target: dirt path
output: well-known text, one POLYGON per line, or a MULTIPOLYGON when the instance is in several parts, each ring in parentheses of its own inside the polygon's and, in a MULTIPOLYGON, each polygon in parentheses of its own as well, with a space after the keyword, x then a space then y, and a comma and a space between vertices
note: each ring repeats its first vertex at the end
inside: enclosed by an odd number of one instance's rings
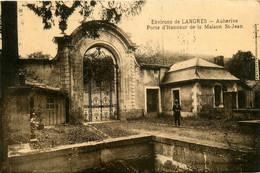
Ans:
POLYGON ((169 124, 155 123, 150 123, 135 121, 122 122, 106 123, 102 124, 94 125, 97 129, 102 129, 103 132, 106 133, 104 129, 113 127, 111 128, 121 129, 124 131, 131 131, 132 133, 158 135, 188 141, 194 141, 211 145, 212 144, 226 147, 231 149, 240 150, 259 150, 259 139, 255 135, 249 134, 243 134, 231 132, 221 132, 217 130, 213 129, 212 130, 198 129, 190 127, 173 127, 169 124))

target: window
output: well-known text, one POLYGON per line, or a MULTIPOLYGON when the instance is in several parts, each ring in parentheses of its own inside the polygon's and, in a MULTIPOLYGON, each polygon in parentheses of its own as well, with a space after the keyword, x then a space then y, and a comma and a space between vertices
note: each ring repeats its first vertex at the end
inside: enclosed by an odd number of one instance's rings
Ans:
POLYGON ((159 70, 154 69, 153 71, 153 75, 154 79, 157 79, 159 76, 159 70))
POLYGON ((54 109, 54 99, 52 98, 47 98, 47 107, 46 105, 47 109, 54 109))

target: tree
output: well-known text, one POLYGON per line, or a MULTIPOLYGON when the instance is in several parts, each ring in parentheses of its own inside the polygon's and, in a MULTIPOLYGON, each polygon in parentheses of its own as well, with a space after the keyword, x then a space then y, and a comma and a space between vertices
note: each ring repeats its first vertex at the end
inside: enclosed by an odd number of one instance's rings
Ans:
POLYGON ((17 23, 17 2, 13 1, 3 1, 1 3, 1 7, 2 41, 2 53, 0 67, 1 71, 0 72, 0 100, 0 153, 0 172, 5 170, 3 164, 7 159, 7 145, 5 139, 7 135, 7 130, 6 111, 4 107, 6 98, 8 97, 6 93, 6 89, 10 86, 15 85, 18 78, 18 46, 17 23))
MULTIPOLYGON (((144 44, 138 47, 136 51, 135 52, 135 56, 138 63, 142 64, 157 65, 170 66, 178 62, 194 58, 195 56, 191 54, 183 53, 176 52, 168 50, 164 51, 161 49, 159 44, 151 41, 149 41, 144 44)), ((206 56, 204 56, 202 57, 207 59, 210 57, 206 56)))
POLYGON ((139 46, 135 52, 135 56, 138 61, 138 62, 142 63, 155 64, 162 64, 162 62, 157 62, 161 60, 163 55, 163 54, 158 43, 155 43, 151 41, 150 41, 148 42, 147 42, 143 45, 139 46))
POLYGON ((50 59, 51 57, 51 55, 47 54, 43 54, 40 50, 39 52, 35 52, 28 55, 28 58, 31 59, 50 59))
POLYGON ((67 28, 67 22, 69 18, 74 12, 78 12, 83 18, 83 22, 94 17, 94 11, 99 10, 99 15, 100 19, 108 22, 117 23, 121 20, 123 16, 136 15, 141 11, 141 7, 145 4, 145 0, 125 1, 126 2, 120 1, 122 2, 110 1, 93 0, 89 1, 74 1, 70 2, 56 1, 43 1, 36 3, 28 2, 26 6, 34 12, 38 16, 42 18, 42 22, 44 25, 44 29, 49 29, 58 22, 59 28, 63 33, 67 28))
POLYGON ((251 52, 249 51, 244 52, 242 51, 238 51, 237 53, 233 55, 233 57, 226 63, 226 67, 229 72, 235 76, 242 80, 254 80, 255 78, 255 58, 251 52))

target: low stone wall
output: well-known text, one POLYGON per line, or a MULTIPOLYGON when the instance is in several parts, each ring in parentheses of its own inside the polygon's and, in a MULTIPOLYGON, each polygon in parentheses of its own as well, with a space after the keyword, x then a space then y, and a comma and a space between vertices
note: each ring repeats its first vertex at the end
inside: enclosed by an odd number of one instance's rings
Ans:
POLYGON ((259 166, 260 162, 259 155, 251 153, 247 151, 236 151, 225 147, 212 144, 200 143, 188 141, 183 141, 169 138, 154 136, 153 141, 154 141, 155 159, 155 171, 158 172, 195 171, 204 172, 208 171, 213 172, 220 172, 233 171, 237 172, 246 171, 253 171, 260 170, 259 166))
POLYGON ((260 109, 234 109, 233 112, 233 117, 234 119, 247 120, 255 120, 260 118, 260 109))
POLYGON ((212 172, 235 171, 260 171, 259 154, 251 153, 247 151, 235 151, 222 145, 214 143, 205 143, 205 141, 198 141, 183 139, 176 139, 165 137, 146 135, 134 135, 134 136, 109 139, 102 141, 62 146, 45 151, 40 151, 32 150, 23 154, 18 151, 9 153, 10 172, 67 172, 104 171, 117 168, 119 162, 121 166, 121 171, 126 172, 135 172, 140 169, 145 170, 149 169, 149 172, 165 172, 188 171, 208 171, 212 172))
POLYGON ((112 139, 108 139, 101 142, 91 142, 87 143, 64 146, 57 147, 56 149, 52 149, 48 151, 33 151, 29 153, 23 154, 15 153, 17 154, 9 154, 10 172, 79 172, 85 170, 89 168, 99 167, 104 164, 121 160, 132 158, 136 158, 147 155, 152 155, 153 151, 153 146, 151 142, 151 136, 143 135, 136 135, 131 137, 112 139))

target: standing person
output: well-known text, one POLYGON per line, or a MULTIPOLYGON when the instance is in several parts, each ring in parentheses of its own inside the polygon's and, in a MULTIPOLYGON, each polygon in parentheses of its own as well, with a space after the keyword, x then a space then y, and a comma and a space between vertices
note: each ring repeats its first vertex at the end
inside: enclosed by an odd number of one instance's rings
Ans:
POLYGON ((178 126, 180 126, 180 121, 181 115, 180 110, 181 112, 181 105, 180 107, 179 102, 176 98, 175 103, 176 104, 174 104, 172 109, 174 114, 175 122, 175 126, 177 126, 177 120, 178 122, 178 126))

